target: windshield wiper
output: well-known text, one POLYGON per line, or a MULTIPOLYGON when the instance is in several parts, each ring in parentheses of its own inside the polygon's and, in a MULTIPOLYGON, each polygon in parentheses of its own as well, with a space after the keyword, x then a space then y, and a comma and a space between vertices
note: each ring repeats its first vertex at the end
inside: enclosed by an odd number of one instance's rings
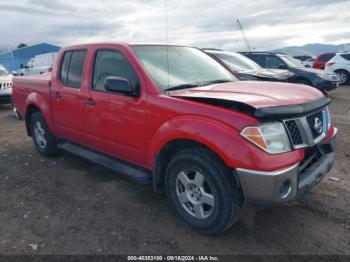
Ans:
POLYGON ((201 86, 206 86, 208 85, 221 83, 232 82, 231 80, 223 79, 219 79, 217 80, 209 81, 202 84, 201 86))
POLYGON ((197 87, 200 85, 196 84, 180 84, 182 85, 173 86, 166 89, 163 91, 171 91, 184 89, 197 87))
POLYGON ((215 80, 204 82, 205 83, 195 84, 183 84, 175 86, 170 87, 164 90, 165 91, 169 91, 185 89, 190 88, 205 86, 213 84, 229 82, 231 82, 231 80, 223 79, 217 79, 219 80, 215 80))

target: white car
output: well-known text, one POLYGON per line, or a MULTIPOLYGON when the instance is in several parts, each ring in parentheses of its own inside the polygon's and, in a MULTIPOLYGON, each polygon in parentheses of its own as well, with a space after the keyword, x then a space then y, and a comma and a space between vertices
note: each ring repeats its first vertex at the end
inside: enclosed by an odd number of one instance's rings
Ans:
POLYGON ((1 64, 0 67, 0 104, 6 104, 11 103, 12 93, 12 81, 13 75, 8 72, 1 64))
POLYGON ((308 59, 302 62, 302 63, 304 66, 304 67, 308 68, 312 68, 312 65, 314 61, 316 58, 311 58, 309 59, 308 59))
POLYGON ((340 85, 344 85, 350 82, 350 53, 338 53, 329 61, 328 61, 325 67, 325 71, 331 72, 335 72, 338 76, 340 85))
POLYGON ((42 74, 47 72, 51 72, 52 68, 57 56, 57 52, 52 52, 54 53, 49 53, 38 55, 28 61, 27 65, 22 67, 17 73, 17 74, 22 76, 25 75, 29 75, 42 74))

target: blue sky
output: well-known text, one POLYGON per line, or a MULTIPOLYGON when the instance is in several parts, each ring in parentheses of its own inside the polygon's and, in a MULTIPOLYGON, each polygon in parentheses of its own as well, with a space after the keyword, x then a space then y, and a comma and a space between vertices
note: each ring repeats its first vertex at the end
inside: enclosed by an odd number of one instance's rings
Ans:
POLYGON ((169 42, 203 47, 213 47, 231 50, 243 50, 245 46, 235 20, 239 18, 245 28, 249 40, 252 46, 259 50, 278 48, 291 45, 302 45, 308 43, 328 43, 337 44, 350 42, 350 1, 330 0, 270 0, 250 1, 232 0, 228 1, 198 0, 179 0, 175 1, 163 0, 135 0, 129 1, 107 0, 103 1, 95 0, 77 0, 73 1, 59 0, 10 0, 6 4, 3 0, 0 4, 1 29, 0 34, 0 49, 5 49, 9 46, 14 47, 20 42, 31 44, 45 42, 57 44, 62 46, 76 43, 106 41, 159 42, 166 42, 165 19, 165 3, 167 7, 169 42))

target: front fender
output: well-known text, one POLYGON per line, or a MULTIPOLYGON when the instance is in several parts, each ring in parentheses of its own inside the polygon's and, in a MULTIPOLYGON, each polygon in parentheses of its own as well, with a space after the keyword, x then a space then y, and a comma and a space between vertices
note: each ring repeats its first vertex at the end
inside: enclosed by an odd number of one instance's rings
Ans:
POLYGON ((25 110, 26 118, 29 111, 29 107, 33 106, 39 110, 43 115, 48 126, 53 135, 57 136, 57 133, 56 128, 54 124, 51 112, 51 110, 49 102, 44 96, 39 93, 35 92, 31 92, 27 97, 25 101, 25 110))
POLYGON ((226 145, 231 141, 232 137, 239 134, 237 130, 221 122, 209 118, 190 115, 181 116, 169 119, 161 125, 151 137, 150 148, 148 156, 148 163, 151 167, 155 156, 158 155, 163 147, 170 142, 179 139, 185 139, 194 141, 202 144, 206 146, 216 153, 226 164, 230 166, 230 160, 224 152, 226 145))

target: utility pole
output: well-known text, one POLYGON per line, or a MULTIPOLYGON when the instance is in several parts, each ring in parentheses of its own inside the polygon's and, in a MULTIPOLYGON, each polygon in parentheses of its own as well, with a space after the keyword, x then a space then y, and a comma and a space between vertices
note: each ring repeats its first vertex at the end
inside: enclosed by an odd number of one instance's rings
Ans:
POLYGON ((11 56, 12 66, 12 70, 14 70, 14 60, 13 51, 11 47, 9 45, 8 48, 9 53, 10 51, 11 56))
POLYGON ((240 22, 238 18, 236 21, 242 34, 242 36, 247 47, 249 51, 253 51, 252 47, 251 47, 245 34, 244 29, 241 23, 240 22))

